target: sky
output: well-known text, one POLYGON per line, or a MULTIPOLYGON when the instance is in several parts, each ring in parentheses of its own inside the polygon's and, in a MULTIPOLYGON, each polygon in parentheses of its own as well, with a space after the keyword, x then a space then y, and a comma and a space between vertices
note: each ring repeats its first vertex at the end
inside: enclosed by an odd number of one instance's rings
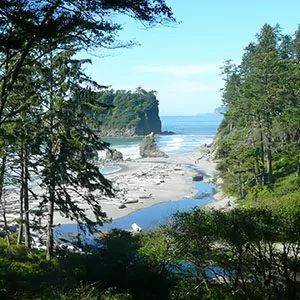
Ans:
POLYGON ((108 85, 115 89, 135 90, 139 85, 146 90, 156 90, 159 103, 160 116, 176 116, 195 115, 201 113, 212 113, 214 109, 222 104, 222 94, 220 90, 224 85, 220 68, 225 60, 232 59, 236 64, 240 62, 244 49, 251 41, 255 41, 255 36, 260 30, 263 24, 267 23, 273 26, 279 24, 284 34, 293 34, 300 23, 300 0, 172 0, 166 0, 167 4, 172 7, 175 17, 180 22, 171 26, 158 26, 154 28, 147 29, 139 22, 125 18, 118 18, 124 29, 118 34, 121 41, 135 40, 139 45, 128 49, 122 48, 113 50, 103 49, 94 50, 91 55, 85 52, 84 56, 92 59, 92 65, 86 67, 86 71, 98 84, 108 85))

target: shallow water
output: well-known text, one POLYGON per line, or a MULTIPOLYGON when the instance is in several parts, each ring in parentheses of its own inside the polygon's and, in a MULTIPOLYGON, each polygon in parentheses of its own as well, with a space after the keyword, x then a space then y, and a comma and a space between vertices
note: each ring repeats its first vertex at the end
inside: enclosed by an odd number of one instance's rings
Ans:
MULTIPOLYGON (((113 229, 121 229, 126 230, 131 229, 131 224, 136 223, 144 230, 156 228, 170 220, 171 216, 178 211, 188 211, 196 207, 202 206, 212 201, 212 193, 214 192, 215 186, 211 183, 206 183, 202 182, 194 182, 198 191, 194 198, 187 198, 179 200, 160 203, 153 205, 153 206, 141 209, 123 217, 115 220, 111 223, 106 224, 103 226, 99 226, 99 231, 105 231, 113 229), (202 198, 198 197, 201 192, 202 198)), ((56 228, 55 231, 56 237, 62 236, 65 237, 69 235, 78 235, 78 226, 75 224, 65 224, 56 228)))
POLYGON ((121 169, 122 171, 122 167, 119 165, 103 165, 99 167, 99 171, 104 175, 112 174, 120 171, 121 169))

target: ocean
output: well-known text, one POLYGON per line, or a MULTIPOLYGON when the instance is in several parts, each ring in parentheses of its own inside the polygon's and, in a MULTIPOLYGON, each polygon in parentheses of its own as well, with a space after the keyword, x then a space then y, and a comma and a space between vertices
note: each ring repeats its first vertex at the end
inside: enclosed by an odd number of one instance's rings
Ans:
MULTIPOLYGON (((161 116, 162 126, 162 131, 171 131, 176 134, 170 135, 158 135, 157 140, 159 148, 167 154, 171 154, 195 151, 199 149, 201 145, 207 144, 211 143, 217 131, 217 129, 222 119, 222 115, 212 114, 201 114, 203 115, 191 116, 161 116)), ((122 152, 124 159, 136 159, 140 157, 139 152, 139 143, 142 139, 142 137, 115 137, 111 138, 105 138, 104 140, 110 143, 112 148, 114 148, 122 152)), ((110 165, 109 168, 102 167, 101 171, 105 174, 118 171, 117 167, 113 169, 110 165)), ((99 156, 102 157, 106 154, 102 151, 99 151, 99 156)))

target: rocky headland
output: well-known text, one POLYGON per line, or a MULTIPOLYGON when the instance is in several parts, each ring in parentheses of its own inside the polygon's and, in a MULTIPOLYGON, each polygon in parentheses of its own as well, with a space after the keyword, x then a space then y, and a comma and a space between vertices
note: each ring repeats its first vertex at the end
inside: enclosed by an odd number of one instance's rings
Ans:
POLYGON ((102 124, 99 130, 102 136, 110 137, 115 136, 141 136, 146 135, 152 132, 157 134, 162 132, 161 121, 159 115, 158 101, 156 97, 156 92, 152 91, 146 91, 142 88, 138 88, 134 91, 104 91, 98 93, 99 102, 103 105, 107 106, 106 110, 99 114, 99 118, 102 124))

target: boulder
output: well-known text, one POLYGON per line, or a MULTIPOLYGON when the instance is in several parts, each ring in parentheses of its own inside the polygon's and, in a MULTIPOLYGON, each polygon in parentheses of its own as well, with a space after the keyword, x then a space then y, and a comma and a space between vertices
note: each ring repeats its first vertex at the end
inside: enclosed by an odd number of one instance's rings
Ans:
POLYGON ((160 150, 159 149, 155 140, 155 135, 153 132, 144 137, 144 138, 139 145, 139 148, 141 157, 168 157, 165 153, 160 150))
POLYGON ((193 177, 193 181, 199 182, 197 181, 202 181, 204 177, 203 176, 202 174, 198 174, 193 177))
POLYGON ((176 133, 172 131, 163 131, 159 134, 162 135, 173 135, 176 133))
POLYGON ((122 161, 123 159, 123 154, 119 151, 115 149, 109 149, 106 153, 106 160, 109 161, 122 161))

